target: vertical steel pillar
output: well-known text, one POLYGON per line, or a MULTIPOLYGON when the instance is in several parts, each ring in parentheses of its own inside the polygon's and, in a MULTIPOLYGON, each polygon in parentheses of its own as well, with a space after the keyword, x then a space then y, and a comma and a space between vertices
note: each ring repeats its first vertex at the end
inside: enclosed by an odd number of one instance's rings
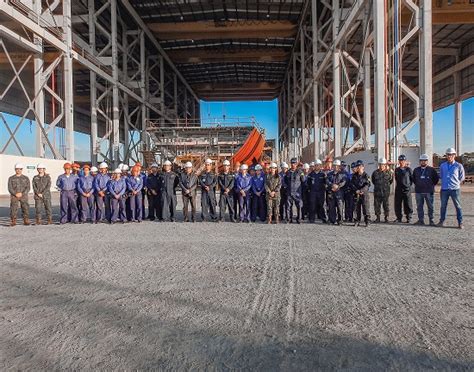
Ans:
MULTIPOLYGON (((321 139, 320 134, 320 120, 318 86, 318 82, 312 79, 313 93, 313 113, 314 149, 314 157, 315 159, 319 158, 320 154, 320 143, 321 139)), ((312 47, 313 59, 312 70, 313 76, 315 75, 317 70, 318 64, 318 30, 317 25, 318 21, 317 14, 317 1, 312 1, 311 19, 312 21, 312 47)))
POLYGON ((293 55, 293 65, 292 63, 293 71, 293 94, 292 98, 293 106, 293 128, 292 128, 294 135, 293 153, 292 157, 297 157, 298 155, 297 144, 298 146, 298 136, 297 117, 297 113, 295 112, 297 99, 297 74, 296 61, 296 57, 297 56, 293 55))
MULTIPOLYGON (((460 99, 460 93, 461 83, 460 79, 461 79, 460 73, 459 71, 454 74, 454 84, 455 106, 455 110, 454 114, 455 116, 454 120, 455 120, 454 126, 455 136, 455 148, 458 155, 461 155, 463 150, 462 149, 462 103, 460 99)), ((456 62, 458 63, 459 59, 457 58, 456 62)))
POLYGON ((289 121, 289 115, 291 112, 291 78, 290 73, 288 73, 287 82, 287 92, 286 96, 287 100, 287 113, 285 119, 287 127, 287 157, 291 157, 290 152, 292 137, 291 125, 289 121))
MULTIPOLYGON (((97 148, 98 144, 98 133, 97 110, 97 101, 96 78, 96 73, 90 70, 90 99, 91 121, 91 162, 94 164, 98 163, 98 157, 99 149, 97 148)), ((88 12, 89 34, 89 41, 90 51, 92 55, 96 54, 95 16, 95 0, 88 0, 88 12)))
POLYGON ((110 0, 111 22, 111 29, 112 61, 112 73, 114 81, 112 88, 112 125, 113 129, 112 146, 112 157, 114 166, 117 166, 120 161, 119 147, 120 143, 120 122, 119 99, 119 92, 117 83, 119 79, 118 58, 118 45, 117 14, 117 0, 110 0))
POLYGON ((71 7, 71 0, 63 0, 63 38, 67 48, 67 51, 64 55, 63 69, 64 95, 64 111, 65 131, 66 147, 65 156, 67 160, 74 161, 74 106, 73 97, 74 93, 73 86, 73 69, 72 46, 72 30, 71 7))
MULTIPOLYGON (((146 55, 145 34, 143 30, 140 33, 140 93, 143 100, 141 104, 141 126, 140 139, 142 147, 142 150, 149 150, 148 137, 146 131, 147 119, 147 108, 145 104, 147 97, 146 72, 146 55)), ((142 157, 141 159, 142 165, 145 165, 145 158, 143 152, 142 153, 142 157)))
POLYGON ((175 116, 178 117, 178 79, 177 74, 174 74, 173 77, 173 88, 174 106, 175 116))
POLYGON ((300 80, 301 78, 300 85, 300 93, 302 101, 301 104, 301 147, 299 152, 302 157, 303 153, 303 149, 306 144, 305 132, 306 126, 305 120, 306 122, 306 111, 305 104, 303 99, 303 95, 305 91, 305 38, 305 33, 301 29, 300 36, 300 80))
POLYGON ((363 99, 363 108, 364 112, 363 117, 364 123, 365 141, 367 145, 366 150, 370 149, 371 145, 371 118, 372 114, 371 107, 371 66, 370 61, 371 55, 370 51, 367 46, 364 52, 364 64, 363 99))
MULTIPOLYGON (((45 110, 44 91, 42 87, 43 81, 43 68, 44 64, 43 55, 35 54, 34 59, 34 85, 36 101, 35 102, 36 124, 36 157, 45 157, 45 150, 43 134, 45 115, 45 110)), ((39 15, 41 15, 42 9, 42 5, 40 0, 35 0, 35 12, 39 15)), ((43 43, 41 38, 35 36, 34 40, 36 45, 41 45, 43 50, 43 43)))
POLYGON ((166 108, 165 103, 165 77, 164 68, 165 68, 164 64, 164 60, 162 55, 159 56, 160 80, 160 108, 162 112, 161 124, 163 127, 165 118, 162 116, 165 115, 166 108))
MULTIPOLYGON (((337 46, 334 45, 332 66, 333 68, 333 119, 334 137, 334 157, 339 157, 342 155, 342 151, 341 110, 341 81, 340 77, 341 73, 340 68, 340 52, 337 46)), ((332 30, 333 34, 333 40, 335 40, 339 32, 340 16, 340 0, 333 0, 333 26, 332 30)))
POLYGON ((386 82, 385 59, 386 54, 385 41, 385 22, 386 14, 384 5, 384 1, 374 1, 373 15, 374 33, 374 110, 375 128, 377 155, 378 158, 385 157, 386 131, 385 132, 386 114, 386 82))
MULTIPOLYGON (((128 94, 122 91, 122 98, 123 96, 122 105, 123 115, 124 149, 124 162, 128 164, 130 156, 130 120, 129 99, 128 94)), ((122 23, 122 49, 123 47, 122 62, 121 81, 126 85, 129 79, 128 70, 128 45, 127 30, 122 23)))
POLYGON ((420 41, 419 46, 420 55, 419 59, 420 63, 420 82, 419 86, 421 105, 420 126, 420 140, 421 152, 427 154, 431 162, 433 153, 432 112, 432 26, 431 13, 432 11, 431 0, 423 0, 421 3, 422 30, 420 34, 420 41))

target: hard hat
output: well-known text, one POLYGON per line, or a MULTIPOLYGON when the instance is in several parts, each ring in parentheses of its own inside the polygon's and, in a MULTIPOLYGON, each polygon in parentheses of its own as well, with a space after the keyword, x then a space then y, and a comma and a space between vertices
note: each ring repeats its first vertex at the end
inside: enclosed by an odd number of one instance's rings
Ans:
POLYGON ((68 162, 66 162, 63 167, 65 169, 69 169, 73 166, 68 162))
POLYGON ((103 162, 101 162, 99 166, 99 169, 109 168, 108 167, 107 163, 103 162))
POLYGON ((429 159, 428 155, 426 154, 422 154, 421 156, 420 154, 419 160, 422 161, 428 161, 429 159))
POLYGON ((282 168, 288 168, 288 164, 286 162, 282 162, 280 166, 282 168))
POLYGON ((83 166, 83 169, 88 168, 90 171, 90 165, 87 164, 83 166))
POLYGON ((247 170, 248 169, 248 165, 246 164, 242 164, 240 168, 242 169, 240 170, 247 170))
POLYGON ((157 163, 153 163, 151 166, 151 168, 158 168, 159 167, 157 163))
POLYGON ((255 168, 256 172, 258 170, 262 170, 262 166, 260 165, 256 165, 255 168))
POLYGON ((356 162, 352 162, 351 165, 351 169, 353 169, 357 167, 356 162))
POLYGON ((15 163, 15 169, 23 169, 24 167, 25 166, 21 163, 17 163, 16 165, 15 163))
POLYGON ((171 166, 172 165, 171 161, 167 160, 164 162, 165 167, 166 166, 171 166))
POLYGON ((446 150, 446 154, 456 154, 456 150, 453 148, 449 148, 446 150))
POLYGON ((277 168, 277 164, 273 162, 270 164, 270 168, 277 168))
POLYGON ((364 166, 364 162, 361 160, 357 160, 356 163, 356 167, 360 166, 364 166))
POLYGON ((123 164, 121 169, 124 173, 125 172, 129 170, 129 166, 125 164, 123 164))
POLYGON ((118 166, 118 169, 122 170, 124 166, 123 162, 122 164, 121 162, 118 166))
POLYGON ((193 167, 192 163, 188 161, 188 162, 185 163, 185 168, 192 168, 193 167))
POLYGON ((310 167, 311 166, 307 163, 304 163, 303 168, 304 169, 309 169, 310 167))
POLYGON ((212 164, 213 163, 211 159, 206 159, 205 162, 206 165, 212 164))
POLYGON ((113 173, 116 174, 121 174, 122 172, 123 171, 119 168, 116 168, 113 173))
POLYGON ((341 161, 339 160, 334 160, 333 163, 334 166, 340 166, 341 165, 341 161))
POLYGON ((341 166, 346 166, 346 162, 345 161, 341 161, 341 166))
POLYGON ((315 164, 316 165, 322 165, 322 161, 320 159, 316 159, 315 164))
POLYGON ((290 160, 291 164, 299 163, 298 162, 297 158, 293 158, 290 160))
POLYGON ((98 172, 98 168, 94 166, 93 165, 90 169, 90 171, 94 173, 98 172))
POLYGON ((45 169, 46 167, 43 163, 39 163, 37 166, 37 169, 45 169))
POLYGON ((380 159, 379 157, 378 164, 387 164, 387 159, 383 157, 381 157, 380 159))
POLYGON ((311 162, 310 162, 309 166, 312 167, 313 167, 315 166, 315 162, 313 161, 311 162))
POLYGON ((74 168, 80 168, 80 164, 76 163, 73 163, 72 166, 74 168))
POLYGON ((228 160, 224 160, 223 163, 224 166, 230 166, 230 162, 228 160))
POLYGON ((399 161, 403 161, 407 159, 406 155, 402 155, 404 154, 400 155, 399 154, 398 159, 399 161))
POLYGON ((249 170, 255 171, 253 170, 255 170, 255 166, 253 165, 252 164, 249 168, 249 170))

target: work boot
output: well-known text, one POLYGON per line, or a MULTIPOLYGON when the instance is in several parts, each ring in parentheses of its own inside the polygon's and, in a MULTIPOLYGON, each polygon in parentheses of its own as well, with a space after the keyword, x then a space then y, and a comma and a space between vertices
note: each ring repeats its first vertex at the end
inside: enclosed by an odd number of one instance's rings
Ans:
POLYGON ((53 224, 53 220, 51 216, 49 216, 48 219, 47 224, 49 225, 53 224))
POLYGON ((380 215, 377 215, 376 218, 377 219, 373 222, 377 223, 380 223, 381 222, 380 217, 380 215))
POLYGON ((10 227, 16 226, 17 220, 16 218, 11 218, 10 226, 12 226, 10 227))
POLYGON ((35 222, 36 225, 41 225, 42 223, 41 218, 40 217, 36 217, 35 222))
POLYGON ((279 224, 279 218, 278 215, 275 219, 275 224, 279 224))
POLYGON ((437 225, 435 226, 440 227, 444 227, 444 221, 439 221, 437 225))
POLYGON ((30 221, 28 217, 24 217, 23 220, 25 226, 26 226, 30 225, 30 221))
POLYGON ((365 226, 368 227, 369 225, 369 218, 365 218, 365 226))
POLYGON ((267 224, 271 224, 272 222, 272 216, 269 216, 267 219, 267 224))
POLYGON ((389 218, 387 214, 384 219, 384 222, 387 223, 389 222, 389 218))
POLYGON ((435 222, 433 221, 435 220, 430 220, 429 225, 432 226, 436 226, 435 222))
POLYGON ((413 225, 425 225, 424 221, 420 220, 419 220, 413 225))
POLYGON ((462 223, 459 223, 458 226, 459 229, 464 229, 464 227, 462 223))

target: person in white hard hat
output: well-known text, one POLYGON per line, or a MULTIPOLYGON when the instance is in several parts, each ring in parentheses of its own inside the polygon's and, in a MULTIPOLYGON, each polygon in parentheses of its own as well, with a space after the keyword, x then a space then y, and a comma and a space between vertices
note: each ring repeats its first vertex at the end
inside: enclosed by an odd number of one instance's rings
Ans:
POLYGON ((34 195, 35 204, 36 224, 39 225, 42 223, 42 214, 44 209, 46 215, 48 224, 53 224, 52 217, 51 194, 50 190, 51 188, 51 179, 50 175, 46 173, 46 167, 43 163, 39 163, 37 167, 38 174, 33 177, 32 183, 34 195))
POLYGON ((167 222, 175 222, 176 207, 177 203, 176 194, 176 189, 179 183, 179 179, 176 173, 172 171, 172 164, 170 160, 165 160, 163 167, 163 172, 159 175, 160 195, 161 217, 160 221, 167 222))
POLYGON ((96 222, 107 222, 110 218, 110 202, 107 189, 107 185, 110 180, 110 177, 108 173, 108 167, 107 163, 103 162, 99 164, 99 172, 94 179, 95 200, 96 212, 96 222))
POLYGON ((251 191, 252 195, 251 200, 251 221, 255 223, 258 217, 262 223, 266 220, 266 207, 265 184, 265 175, 263 174, 262 167, 259 163, 255 167, 255 175, 252 176, 252 184, 251 191))
POLYGON ((219 208, 219 221, 223 222, 225 220, 224 216, 227 208, 229 212, 229 217, 231 222, 235 222, 233 204, 234 206, 234 192, 235 178, 234 174, 230 170, 230 163, 228 160, 224 160, 222 164, 223 166, 223 171, 219 174, 218 179, 218 183, 220 191, 219 208))
POLYGON ((306 181, 307 186, 309 194, 309 223, 316 223, 316 217, 324 222, 322 223, 327 223, 326 214, 324 207, 326 194, 326 184, 327 178, 326 174, 322 169, 322 164, 321 160, 317 159, 314 163, 314 168, 309 174, 306 181))
POLYGON ((124 223, 127 221, 125 207, 125 201, 124 196, 126 192, 127 188, 126 184, 125 179, 121 177, 122 173, 122 169, 116 168, 113 173, 112 178, 108 183, 108 191, 110 195, 111 210, 110 223, 112 224, 116 223, 119 218, 122 223, 124 223))
POLYGON ((391 190, 391 186, 393 182, 394 178, 394 173, 390 168, 387 163, 387 159, 383 158, 378 158, 378 168, 373 172, 371 176, 371 180, 374 186, 373 197, 374 195, 374 211, 376 216, 375 223, 381 223, 381 210, 383 205, 384 215, 384 219, 385 223, 389 223, 390 206, 389 199, 391 190))
POLYGON ((129 205, 130 221, 139 223, 142 221, 143 215, 142 210, 143 206, 143 202, 142 200, 143 196, 142 191, 144 183, 143 177, 140 175, 141 170, 141 166, 136 165, 132 167, 130 176, 127 177, 125 181, 127 186, 127 191, 129 195, 129 205))
POLYGON ((250 223, 250 214, 251 200, 250 198, 252 182, 251 183, 252 178, 248 172, 248 164, 242 164, 240 168, 240 173, 236 180, 236 188, 238 192, 240 212, 240 222, 250 223))
POLYGON ((456 154, 456 150, 453 148, 447 148, 446 153, 447 161, 443 162, 440 166, 441 192, 440 191, 441 204, 440 219, 437 226, 442 227, 446 218, 447 205, 450 197, 451 198, 455 207, 458 224, 458 228, 463 229, 463 218, 460 195, 460 187, 465 178, 465 171, 463 165, 455 160, 456 154))
POLYGON ((78 208, 77 187, 78 175, 72 173, 72 166, 68 161, 63 165, 64 173, 59 176, 56 182, 56 186, 60 193, 60 224, 73 223, 78 223, 78 208))
POLYGON ((286 221, 287 217, 287 200, 288 200, 286 187, 284 182, 284 178, 289 168, 288 164, 286 162, 282 162, 280 165, 281 172, 280 170, 279 174, 281 182, 280 195, 279 217, 280 222, 281 221, 286 221))
POLYGON ((157 163, 151 163, 151 172, 148 176, 146 186, 147 184, 148 202, 148 214, 147 218, 151 221, 154 221, 156 217, 159 221, 161 218, 161 212, 159 190, 159 167, 157 163))
POLYGON ((429 158, 427 154, 422 154, 419 158, 420 166, 413 170, 413 182, 415 186, 415 198, 417 206, 418 221, 414 224, 419 225, 424 225, 424 203, 426 202, 428 208, 429 226, 435 226, 434 217, 434 188, 439 180, 438 174, 434 168, 428 165, 429 158))
POLYGON ((310 164, 306 163, 304 163, 302 167, 303 172, 302 193, 302 201, 301 214, 302 220, 308 219, 309 217, 309 193, 307 185, 307 178, 311 170, 310 164))
POLYGON ((189 161, 184 164, 184 172, 180 176, 180 180, 179 182, 181 190, 183 203, 183 210, 184 222, 189 222, 189 204, 191 207, 191 222, 194 223, 196 219, 196 198, 198 182, 198 178, 193 170, 193 164, 189 161))
POLYGON ((338 158, 332 162, 333 167, 332 171, 328 172, 327 177, 327 199, 329 219, 330 223, 334 225, 341 225, 343 216, 343 196, 344 198, 343 189, 344 185, 348 182, 346 173, 341 171, 341 162, 338 158))
POLYGON ((278 173, 277 164, 272 162, 270 165, 270 173, 266 176, 265 183, 265 192, 267 207, 266 209, 267 213, 267 223, 270 224, 274 221, 277 225, 279 222, 279 209, 280 201, 281 179, 278 173))
POLYGON ((22 174, 23 168, 24 170, 24 165, 18 162, 15 166, 15 174, 8 178, 8 190, 10 194, 10 218, 11 220, 10 225, 15 227, 17 218, 18 210, 18 206, 20 205, 22 212, 23 219, 24 225, 30 225, 29 216, 29 209, 28 194, 30 190, 30 181, 28 177, 22 174))
POLYGON ((205 164, 205 169, 201 174, 199 178, 199 183, 201 190, 201 217, 203 222, 210 221, 217 221, 217 212, 216 208, 217 206, 216 195, 215 191, 217 184, 217 177, 212 170, 213 163, 211 159, 206 159, 205 164))
POLYGON ((88 219, 92 223, 96 223, 95 199, 94 190, 94 182, 95 178, 90 174, 90 166, 86 164, 82 169, 82 174, 79 178, 77 182, 77 186, 78 196, 80 206, 79 213, 79 221, 84 224, 88 219))

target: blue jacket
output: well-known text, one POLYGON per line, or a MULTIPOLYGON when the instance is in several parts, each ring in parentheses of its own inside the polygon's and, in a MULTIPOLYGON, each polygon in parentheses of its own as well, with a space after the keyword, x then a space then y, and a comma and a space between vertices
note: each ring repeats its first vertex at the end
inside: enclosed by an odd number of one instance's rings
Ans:
POLYGON ((314 171, 313 171, 309 174, 306 181, 308 190, 311 193, 320 193, 324 194, 326 190, 326 175, 322 170, 318 172, 314 171))
POLYGON ((77 182, 77 190, 81 195, 85 193, 88 193, 95 190, 94 189, 93 185, 94 183, 94 176, 90 175, 86 176, 80 176, 77 182))
POLYGON ((130 176, 127 177, 125 181, 127 186, 127 190, 132 191, 141 191, 143 187, 143 177, 140 175, 136 177, 134 177, 130 175, 130 176))
POLYGON ((428 166, 424 168, 420 167, 415 168, 413 172, 413 180, 415 187, 415 193, 427 193, 434 194, 434 187, 439 181, 439 177, 436 171, 433 167, 428 166))
POLYGON ((258 192, 259 193, 263 191, 265 191, 265 176, 262 172, 260 175, 261 176, 254 175, 256 176, 252 177, 252 185, 251 187, 252 191, 254 194, 258 192))
POLYGON ((107 190, 107 184, 110 180, 110 176, 106 173, 106 174, 99 173, 94 179, 94 188, 96 191, 97 192, 102 191, 106 192, 107 190))
POLYGON ((67 177, 66 174, 61 174, 58 178, 56 184, 60 191, 75 191, 77 186, 78 176, 76 175, 71 174, 67 177))
POLYGON ((465 178, 465 173, 463 165, 455 161, 452 165, 446 161, 440 165, 440 169, 441 187, 442 190, 456 190, 460 188, 461 184, 465 178))
POLYGON ((107 187, 108 190, 112 196, 123 196, 126 191, 126 183, 123 177, 118 180, 114 180, 112 179, 108 182, 107 187))
POLYGON ((252 185, 252 177, 247 173, 245 176, 241 174, 237 177, 236 182, 236 190, 239 192, 243 190, 243 191, 247 193, 251 189, 252 185))

